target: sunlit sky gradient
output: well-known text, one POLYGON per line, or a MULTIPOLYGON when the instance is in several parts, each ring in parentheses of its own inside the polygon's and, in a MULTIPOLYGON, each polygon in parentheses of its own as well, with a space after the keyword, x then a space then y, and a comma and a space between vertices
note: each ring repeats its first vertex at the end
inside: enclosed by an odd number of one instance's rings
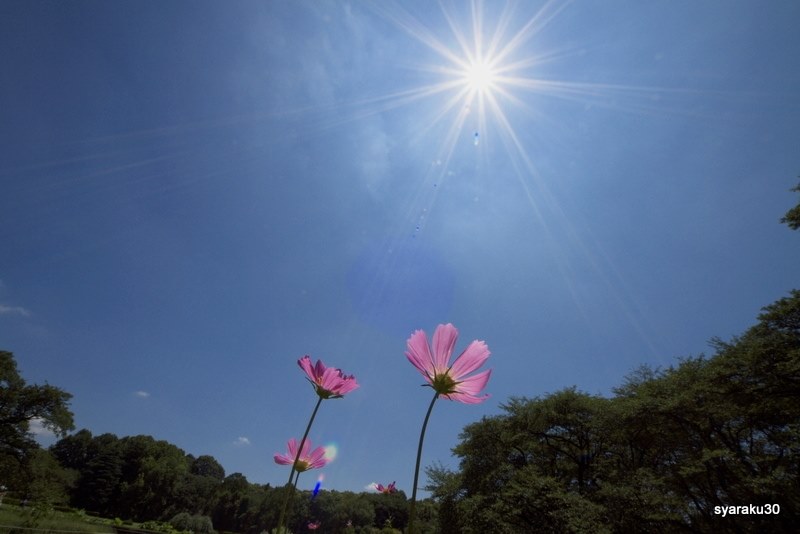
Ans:
MULTIPOLYGON (((174 443, 193 455, 210 454, 254 483, 284 484, 288 471, 271 460, 291 436, 300 437, 316 400, 295 361, 306 353, 356 376, 362 387, 344 399, 324 401, 310 436, 314 443, 336 443, 338 455, 324 471, 325 488, 359 491, 371 482, 392 482, 410 494, 418 433, 431 393, 403 354, 411 331, 450 321, 460 329, 459 352, 473 339, 484 339, 492 352, 488 402, 474 407, 441 400, 433 411, 422 462, 457 465, 449 453, 464 425, 495 413, 510 395, 534 397, 572 385, 605 395, 640 363, 662 366, 707 351, 710 337, 728 338, 753 324, 760 308, 799 286, 800 236, 777 221, 799 199, 788 190, 798 182, 800 138, 800 4, 794 1, 499 3, 192 2, 1 1, 0 12, 0 348, 13 351, 26 380, 54 384, 72 393, 77 427, 120 435, 148 434, 174 443), (495 77, 480 90, 463 78, 471 57, 489 66, 495 77)), ((300 479, 311 490, 317 475, 300 479)))

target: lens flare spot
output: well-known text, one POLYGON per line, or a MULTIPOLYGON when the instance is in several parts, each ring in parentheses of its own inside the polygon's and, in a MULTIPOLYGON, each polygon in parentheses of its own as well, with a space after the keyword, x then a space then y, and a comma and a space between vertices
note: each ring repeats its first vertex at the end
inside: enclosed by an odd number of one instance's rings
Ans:
POLYGON ((332 462, 337 457, 338 453, 338 445, 334 443, 330 443, 324 446, 325 450, 325 458, 328 462, 332 462))

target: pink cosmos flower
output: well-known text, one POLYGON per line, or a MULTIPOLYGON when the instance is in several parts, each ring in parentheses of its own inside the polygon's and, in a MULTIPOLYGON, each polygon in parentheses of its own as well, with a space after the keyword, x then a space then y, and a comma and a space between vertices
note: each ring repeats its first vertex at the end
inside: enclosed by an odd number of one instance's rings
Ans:
POLYGON ((453 324, 438 325, 433 336, 432 352, 424 331, 418 329, 408 339, 406 356, 427 380, 429 385, 439 394, 451 400, 469 404, 477 404, 487 399, 490 395, 477 396, 487 384, 491 374, 491 369, 470 376, 466 376, 478 369, 487 359, 490 354, 488 347, 483 341, 473 340, 450 366, 449 362, 459 333, 453 324))
POLYGON ((307 524, 307 528, 310 530, 316 530, 321 526, 321 522, 319 521, 315 522, 310 522, 307 524))
POLYGON ((291 465, 295 462, 295 458, 297 458, 295 465, 296 471, 303 472, 312 469, 320 468, 326 465, 329 461, 325 457, 325 448, 320 446, 315 449, 309 454, 309 450, 311 447, 310 440, 306 439, 304 443, 299 457, 297 456, 298 448, 298 444, 296 438, 291 438, 288 442, 288 454, 274 454, 274 461, 279 464, 286 465, 291 465))
POLYGON ((376 485, 375 483, 375 488, 378 492, 386 494, 396 493, 395 483, 394 481, 385 487, 381 484, 377 483, 376 485))
POLYGON ((298 364, 307 376, 307 378, 313 385, 317 394, 323 399, 334 398, 339 398, 359 387, 353 375, 348 376, 344 375, 340 369, 325 366, 320 359, 312 367, 311 358, 307 355, 298 360, 298 364))

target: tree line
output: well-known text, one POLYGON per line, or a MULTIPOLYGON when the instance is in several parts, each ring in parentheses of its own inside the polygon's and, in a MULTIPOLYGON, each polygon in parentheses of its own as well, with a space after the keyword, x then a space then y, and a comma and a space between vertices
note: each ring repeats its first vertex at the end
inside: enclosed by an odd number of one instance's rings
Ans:
MULTIPOLYGON (((11 353, 0 351, 0 425, 0 479, 19 499, 41 508, 67 507, 118 521, 144 523, 149 528, 209 533, 215 531, 257 534, 275 527, 284 497, 284 489, 249 482, 240 472, 227 475, 222 465, 211 455, 192 456, 171 443, 145 435, 122 437, 107 433, 94 436, 87 428, 66 436, 72 428, 72 415, 67 406, 70 395, 52 386, 27 386, 19 375, 11 353), (47 449, 40 448, 30 435, 30 421, 36 418, 63 437, 47 449)), ((408 503, 402 490, 391 494, 357 493, 322 490, 312 498, 311 492, 299 492, 288 527, 295 532, 306 531, 311 518, 324 525, 324 532, 398 532, 406 526, 408 503)), ((426 532, 434 532, 436 506, 430 501, 423 504, 423 519, 426 523, 426 532)))
POLYGON ((570 388, 534 398, 513 397, 502 406, 504 413, 466 426, 454 451, 461 461, 456 472, 437 465, 428 469, 429 488, 440 503, 441 533, 598 532, 797 532, 800 506, 800 290, 766 307, 755 326, 731 341, 713 340, 714 356, 686 358, 664 371, 644 366, 628 376, 609 399, 570 388), (738 508, 723 517, 721 511, 752 504, 744 516, 738 508))

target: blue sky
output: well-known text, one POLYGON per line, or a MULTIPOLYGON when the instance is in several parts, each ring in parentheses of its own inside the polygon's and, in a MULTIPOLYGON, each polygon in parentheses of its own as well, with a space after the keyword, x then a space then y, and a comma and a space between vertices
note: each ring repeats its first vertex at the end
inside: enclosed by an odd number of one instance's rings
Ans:
POLYGON ((287 472, 271 460, 291 436, 300 437, 316 399, 295 362, 306 353, 356 376, 362 387, 344 399, 324 402, 310 436, 314 443, 336 443, 339 455, 324 471, 328 488, 358 491, 371 482, 392 482, 410 494, 418 432, 431 394, 403 354, 411 331, 450 321, 460 329, 459 352, 473 339, 484 339, 492 352, 488 402, 474 407, 441 400, 434 409, 422 463, 457 464, 450 454, 464 425, 496 413, 511 395, 532 397, 573 385, 588 392, 606 394, 640 363, 661 366, 707 351, 710 337, 730 338, 752 324, 761 307, 797 288, 798 235, 777 221, 799 199, 791 192, 799 173, 800 53, 798 2, 524 2, 519 5, 412 2, 1 2, 0 13, 0 347, 14 352, 25 379, 58 385, 71 393, 77 427, 120 435, 148 434, 174 443, 189 453, 214 455, 229 473, 240 472, 256 483, 284 484, 287 472), (458 62, 474 51, 475 34, 482 36, 482 55, 497 58, 492 85, 468 102, 458 62))

